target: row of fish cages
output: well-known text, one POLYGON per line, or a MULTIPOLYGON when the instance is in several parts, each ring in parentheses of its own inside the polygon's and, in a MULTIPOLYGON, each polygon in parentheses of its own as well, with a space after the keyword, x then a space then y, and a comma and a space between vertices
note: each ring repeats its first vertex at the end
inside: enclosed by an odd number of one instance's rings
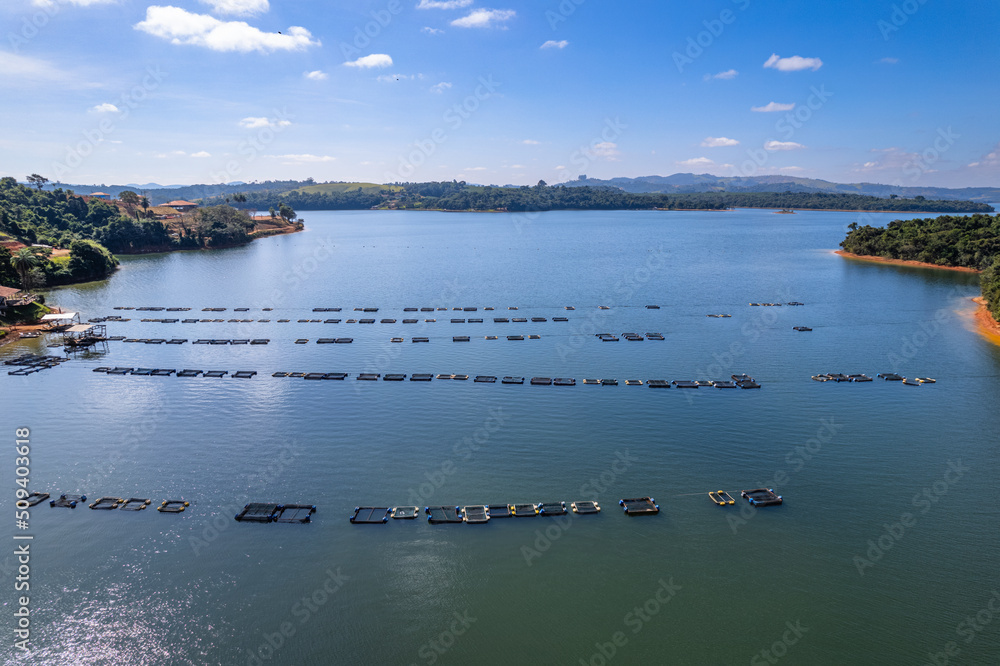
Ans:
POLYGON ((49 355, 38 355, 29 353, 4 361, 4 365, 16 367, 16 369, 8 371, 7 375, 18 376, 27 376, 48 369, 53 368, 71 359, 67 357, 61 357, 49 355))
MULTIPOLYGON (((416 307, 402 307, 402 312, 437 312, 450 311, 463 312, 492 311, 499 310, 518 311, 522 306, 510 306, 498 308, 494 306, 469 306, 437 307, 428 306, 416 307)), ((190 307, 134 306, 113 306, 114 310, 123 311, 146 312, 188 312, 199 309, 190 307)), ((376 313, 383 309, 394 309, 369 306, 348 308, 340 307, 311 307, 312 312, 320 313, 349 311, 367 313, 376 313)), ((613 306, 624 308, 636 308, 643 307, 649 310, 659 310, 662 306, 654 304, 650 304, 643 306, 625 305, 613 306)), ((206 307, 200 308, 201 312, 225 312, 231 309, 224 307, 206 307)), ((246 307, 235 307, 230 310, 236 312, 250 312, 258 309, 246 307)), ((610 310, 612 306, 603 305, 591 306, 604 310, 610 310)), ((573 311, 578 309, 574 306, 561 306, 565 311, 573 311)), ((265 312, 271 312, 275 308, 265 307, 258 310, 265 312)), ((546 306, 523 306, 522 307, 538 309, 546 306)), ((789 303, 789 305, 803 305, 800 303, 789 303)))
POLYGON ((594 336, 603 342, 612 341, 618 341, 622 339, 629 341, 641 341, 646 340, 663 341, 665 338, 660 332, 647 332, 644 334, 632 332, 626 332, 619 335, 608 333, 598 333, 594 336))
MULTIPOLYGON (((840 373, 825 373, 811 376, 814 381, 822 382, 851 383, 863 383, 875 381, 873 378, 865 374, 853 374, 847 375, 840 373)), ((877 377, 886 381, 895 382, 899 382, 905 385, 918 386, 924 384, 934 384, 938 380, 928 377, 918 377, 910 378, 894 373, 878 373, 877 377)))
MULTIPOLYGON (((74 509, 87 501, 87 496, 82 494, 61 494, 57 497, 50 499, 50 494, 45 492, 32 492, 17 501, 18 508, 29 508, 48 500, 51 508, 67 508, 74 509)), ((127 499, 121 497, 103 496, 92 501, 88 506, 93 510, 105 510, 140 511, 149 508, 153 501, 149 498, 143 498, 131 497, 127 499)), ((158 512, 167 513, 181 513, 189 506, 189 502, 185 500, 173 500, 169 499, 163 501, 155 507, 158 512)))

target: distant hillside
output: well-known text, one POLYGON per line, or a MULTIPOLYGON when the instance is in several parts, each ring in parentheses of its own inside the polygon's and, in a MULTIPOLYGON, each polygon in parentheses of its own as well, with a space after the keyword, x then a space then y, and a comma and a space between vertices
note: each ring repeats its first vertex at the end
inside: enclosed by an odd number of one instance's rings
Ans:
POLYGON ((323 195, 334 194, 342 194, 348 191, 355 191, 359 189, 365 192, 378 192, 383 190, 392 191, 400 191, 403 187, 396 185, 382 185, 373 183, 361 182, 334 182, 309 185, 297 188, 293 191, 303 194, 319 194, 323 195))
POLYGON ((1000 188, 979 187, 975 188, 907 187, 873 183, 853 183, 843 184, 822 180, 779 175, 772 175, 745 177, 723 177, 705 174, 679 173, 668 176, 648 176, 633 178, 613 178, 607 180, 584 178, 563 183, 567 186, 606 186, 615 187, 631 193, 664 193, 668 194, 706 192, 818 192, 868 195, 886 198, 892 195, 905 198, 924 197, 928 199, 949 200, 964 200, 982 202, 1000 202, 1000 188))
POLYGON ((165 188, 151 184, 145 187, 133 185, 76 185, 61 183, 47 183, 45 190, 61 189, 84 195, 96 192, 103 192, 116 197, 123 191, 130 190, 142 194, 144 190, 152 205, 161 205, 170 201, 179 200, 196 201, 213 197, 223 197, 237 193, 246 193, 264 191, 286 192, 298 188, 316 185, 312 179, 301 181, 269 181, 248 183, 202 184, 165 188))

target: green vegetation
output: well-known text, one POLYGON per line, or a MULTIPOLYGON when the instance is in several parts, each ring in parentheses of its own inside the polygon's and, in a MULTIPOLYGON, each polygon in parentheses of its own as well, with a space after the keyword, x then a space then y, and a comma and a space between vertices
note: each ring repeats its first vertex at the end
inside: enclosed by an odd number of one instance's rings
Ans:
MULTIPOLYGON (((237 204, 241 209, 268 210, 284 203, 300 210, 360 210, 374 208, 389 208, 409 210, 505 211, 678 209, 717 210, 738 207, 759 208, 888 211, 993 212, 989 205, 964 201, 931 201, 919 196, 913 199, 875 197, 866 195, 817 192, 731 192, 635 193, 612 187, 566 186, 549 186, 541 180, 537 186, 505 187, 468 185, 465 181, 404 183, 383 186, 366 183, 334 183, 311 185, 288 191, 277 189, 256 191, 244 194, 246 202, 237 204)), ((209 201, 221 203, 222 198, 218 197, 209 201)))
POLYGON ((4 327, 28 323, 36 323, 43 315, 51 313, 51 309, 40 302, 36 302, 28 305, 9 308, 5 310, 2 316, 0 316, 0 326, 4 327))
POLYGON ((847 235, 841 246, 847 251, 855 254, 905 260, 914 260, 942 266, 959 266, 983 270, 981 277, 982 290, 994 317, 1000 322, 1000 215, 975 215, 969 216, 948 216, 891 222, 884 228, 851 224, 847 235))

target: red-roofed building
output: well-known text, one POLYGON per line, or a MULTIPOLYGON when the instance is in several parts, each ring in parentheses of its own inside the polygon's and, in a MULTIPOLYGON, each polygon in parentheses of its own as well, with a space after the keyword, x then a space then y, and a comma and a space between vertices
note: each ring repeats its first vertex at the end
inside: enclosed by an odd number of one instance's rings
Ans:
POLYGON ((95 192, 88 195, 87 196, 100 199, 107 201, 111 201, 112 199, 111 195, 107 193, 101 192, 95 192))
POLYGON ((185 213, 198 208, 198 204, 192 202, 181 200, 175 200, 162 205, 165 206, 170 207, 179 212, 185 213))

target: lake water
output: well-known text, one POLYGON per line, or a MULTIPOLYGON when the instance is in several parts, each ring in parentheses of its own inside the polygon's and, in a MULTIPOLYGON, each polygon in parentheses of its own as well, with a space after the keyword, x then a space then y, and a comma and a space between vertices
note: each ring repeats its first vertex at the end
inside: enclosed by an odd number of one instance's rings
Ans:
MULTIPOLYGON (((44 503, 31 510, 31 655, 15 650, 10 630, 2 648, 6 664, 695 664, 998 663, 1000 558, 1000 442, 1000 351, 967 327, 968 298, 979 293, 975 275, 860 263, 832 255, 855 214, 739 212, 555 212, 535 215, 377 212, 309 212, 304 233, 265 239, 237 249, 126 258, 110 281, 51 291, 48 300, 88 318, 119 313, 132 321, 108 324, 109 334, 145 338, 269 338, 267 346, 153 345, 111 342, 108 349, 23 378, 0 373, 4 435, 12 445, 16 426, 31 428, 31 490, 190 501, 184 514, 56 509, 44 503), (431 525, 424 519, 352 526, 354 506, 445 505, 588 500, 601 502, 599 515, 496 519, 485 525, 431 525), (469 381, 361 382, 359 372, 573 377, 575 387, 485 384, 469 381), (252 501, 317 504, 310 525, 236 523, 232 516, 252 501), (723 379, 746 371, 762 384, 761 390, 660 390, 624 384, 626 379, 723 379), (256 370, 253 379, 109 376, 91 371, 99 366, 256 370), (814 382, 814 373, 889 373, 937 378, 936 385, 814 382), (657 516, 626 517, 617 500, 650 495, 662 508, 657 516), (270 323, 140 323, 143 317, 270 318, 270 323), (738 492, 772 486, 784 505, 752 511, 738 492), (342 382, 271 377, 280 371, 352 373, 342 382), (666 340, 600 342, 599 333, 660 332, 666 340), (379 307, 375 325, 347 324, 355 307, 379 307), (115 306, 191 307, 191 313, 118 311, 115 306), (733 507, 716 507, 706 495, 721 488, 737 497, 733 507), (583 378, 618 378, 619 386, 583 385, 583 378), (320 337, 353 337, 353 344, 315 344, 320 337), (749 302, 791 302, 804 306, 750 307, 749 302), (434 313, 404 313, 404 307, 448 308, 434 313), (493 317, 527 317, 528 323, 493 323, 493 317), (452 317, 481 317, 485 323, 449 323, 452 317), (315 307, 342 307, 341 313, 312 313, 315 307), (298 322, 341 317, 340 324, 298 322)), ((1 557, 7 628, 13 628, 15 557, 1 557)), ((4 346, 0 356, 49 351, 40 339, 4 346)), ((7 483, 13 485, 14 450, 8 445, 7 483)))

